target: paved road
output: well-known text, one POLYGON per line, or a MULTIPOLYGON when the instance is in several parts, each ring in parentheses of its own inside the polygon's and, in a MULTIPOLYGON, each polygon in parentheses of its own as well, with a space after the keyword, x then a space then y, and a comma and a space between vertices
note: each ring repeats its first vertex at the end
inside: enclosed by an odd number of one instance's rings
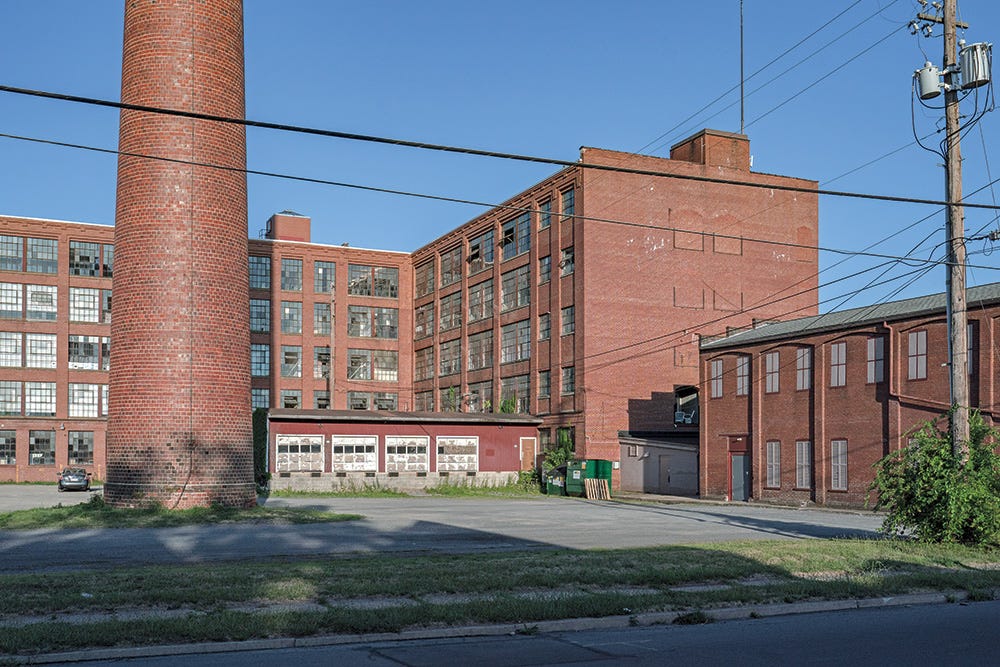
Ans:
MULTIPOLYGON (((869 513, 849 513, 757 507, 740 504, 728 505, 689 504, 679 505, 630 504, 566 498, 506 499, 410 497, 382 499, 362 498, 269 498, 267 505, 305 507, 364 515, 364 520, 331 524, 267 526, 241 525, 190 526, 160 529, 115 529, 0 531, 0 571, 71 568, 148 563, 191 563, 211 561, 370 552, 461 553, 529 549, 564 548, 635 547, 712 542, 741 539, 784 539, 874 535, 881 520, 869 513)), ((38 506, 87 501, 89 494, 58 494, 53 487, 0 487, 0 511, 33 503, 38 506)))
MULTIPOLYGON (((114 662, 123 665, 206 667, 261 667, 288 664, 304 667, 332 665, 408 666, 417 667, 447 664, 487 667, 554 665, 589 667, 611 666, 714 665, 768 666, 793 665, 879 666, 886 667, 920 665, 979 666, 997 663, 997 625, 1000 621, 1000 602, 902 607, 821 613, 728 622, 697 626, 660 626, 520 635, 349 644, 345 645, 140 658, 114 662)), ((101 662, 79 662, 80 667, 109 663, 101 662)))

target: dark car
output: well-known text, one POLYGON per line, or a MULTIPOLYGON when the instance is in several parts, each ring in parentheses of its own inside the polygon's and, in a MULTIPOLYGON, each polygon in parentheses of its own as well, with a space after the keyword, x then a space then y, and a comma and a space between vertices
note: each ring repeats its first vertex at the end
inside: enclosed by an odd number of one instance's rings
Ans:
POLYGON ((77 490, 88 491, 90 488, 90 483, 91 473, 82 468, 66 468, 59 474, 58 491, 77 490))

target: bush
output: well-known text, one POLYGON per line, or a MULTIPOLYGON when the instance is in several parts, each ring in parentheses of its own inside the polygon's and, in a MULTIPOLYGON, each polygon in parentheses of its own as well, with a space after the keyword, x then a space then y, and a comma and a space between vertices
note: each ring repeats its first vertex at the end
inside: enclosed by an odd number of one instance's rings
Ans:
POLYGON ((926 542, 951 542, 983 545, 1000 543, 1000 457, 994 451, 996 432, 986 426, 978 413, 972 413, 970 420, 970 440, 967 460, 963 462, 953 451, 950 435, 939 430, 933 422, 925 423, 915 434, 912 444, 885 457, 876 464, 876 474, 868 493, 877 492, 879 498, 874 508, 888 511, 882 526, 883 533, 895 534, 912 533, 916 539, 926 542))

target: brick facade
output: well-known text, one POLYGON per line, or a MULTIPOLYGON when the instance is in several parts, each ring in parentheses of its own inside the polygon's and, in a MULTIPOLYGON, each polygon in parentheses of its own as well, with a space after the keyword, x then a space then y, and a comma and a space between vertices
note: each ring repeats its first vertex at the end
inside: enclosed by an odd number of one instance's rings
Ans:
MULTIPOLYGON (((911 429, 928 420, 941 417, 949 409, 949 378, 947 363, 947 328, 943 294, 762 326, 704 342, 701 351, 701 484, 703 497, 734 499, 733 457, 750 454, 749 498, 753 501, 863 507, 875 464, 882 456, 907 444, 911 429), (737 363, 741 358, 747 371, 743 381, 737 363)), ((996 321, 1000 314, 1000 283, 973 288, 968 291, 970 335, 970 400, 991 423, 997 419, 998 401, 996 382, 996 321)))

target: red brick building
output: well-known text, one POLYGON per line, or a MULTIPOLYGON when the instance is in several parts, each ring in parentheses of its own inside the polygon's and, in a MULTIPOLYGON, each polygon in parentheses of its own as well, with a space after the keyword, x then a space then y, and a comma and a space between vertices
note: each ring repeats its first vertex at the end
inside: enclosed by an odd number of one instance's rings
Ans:
MULTIPOLYGON (((566 168, 411 254, 311 243, 308 217, 285 211, 272 217, 264 239, 249 239, 249 327, 252 406, 280 409, 527 413, 541 418, 538 450, 561 437, 575 441, 577 456, 616 460, 637 449, 635 443, 675 432, 677 411, 686 412, 680 429, 690 431, 699 421, 692 399, 698 380, 698 334, 793 310, 815 314, 817 200, 814 182, 751 172, 747 137, 706 130, 673 147, 670 159, 583 148, 580 165, 566 168), (770 296, 794 284, 802 296, 763 308, 770 296), (586 169, 588 163, 670 174, 674 177, 586 169), (751 187, 731 182, 804 188, 806 193, 751 187)), ((72 459, 86 463, 100 479, 104 473, 106 361, 96 370, 69 365, 73 336, 109 337, 106 320, 80 321, 70 299, 77 289, 93 289, 110 313, 110 260, 107 276, 72 273, 96 243, 98 257, 113 257, 111 227, 2 217, 0 288, 23 295, 0 318, 0 333, 11 338, 0 371, 5 408, 0 404, 0 479, 55 479, 55 470, 72 459), (91 457, 72 457, 64 436, 52 434, 49 453, 33 464, 32 431, 85 430, 70 421, 70 385, 96 385, 99 413, 86 426, 94 434, 91 457), (55 335, 56 367, 40 369, 27 365, 25 336, 38 330, 55 335), (23 304, 30 284, 58 285, 54 320, 36 320, 23 304), (42 415, 28 415, 25 382, 49 382, 57 403, 42 415), (34 238, 53 243, 52 274, 37 274, 34 238)))
MULTIPOLYGON (((863 506, 875 463, 891 451, 907 445, 912 428, 942 415, 950 407, 947 359, 947 323, 943 293, 782 322, 768 323, 716 339, 705 339, 701 346, 701 492, 703 497, 787 503, 812 503, 835 506, 863 506)), ((1000 282, 968 289, 970 403, 981 411, 988 422, 995 422, 1000 408, 997 383, 998 356, 996 321, 1000 316, 1000 282)))

